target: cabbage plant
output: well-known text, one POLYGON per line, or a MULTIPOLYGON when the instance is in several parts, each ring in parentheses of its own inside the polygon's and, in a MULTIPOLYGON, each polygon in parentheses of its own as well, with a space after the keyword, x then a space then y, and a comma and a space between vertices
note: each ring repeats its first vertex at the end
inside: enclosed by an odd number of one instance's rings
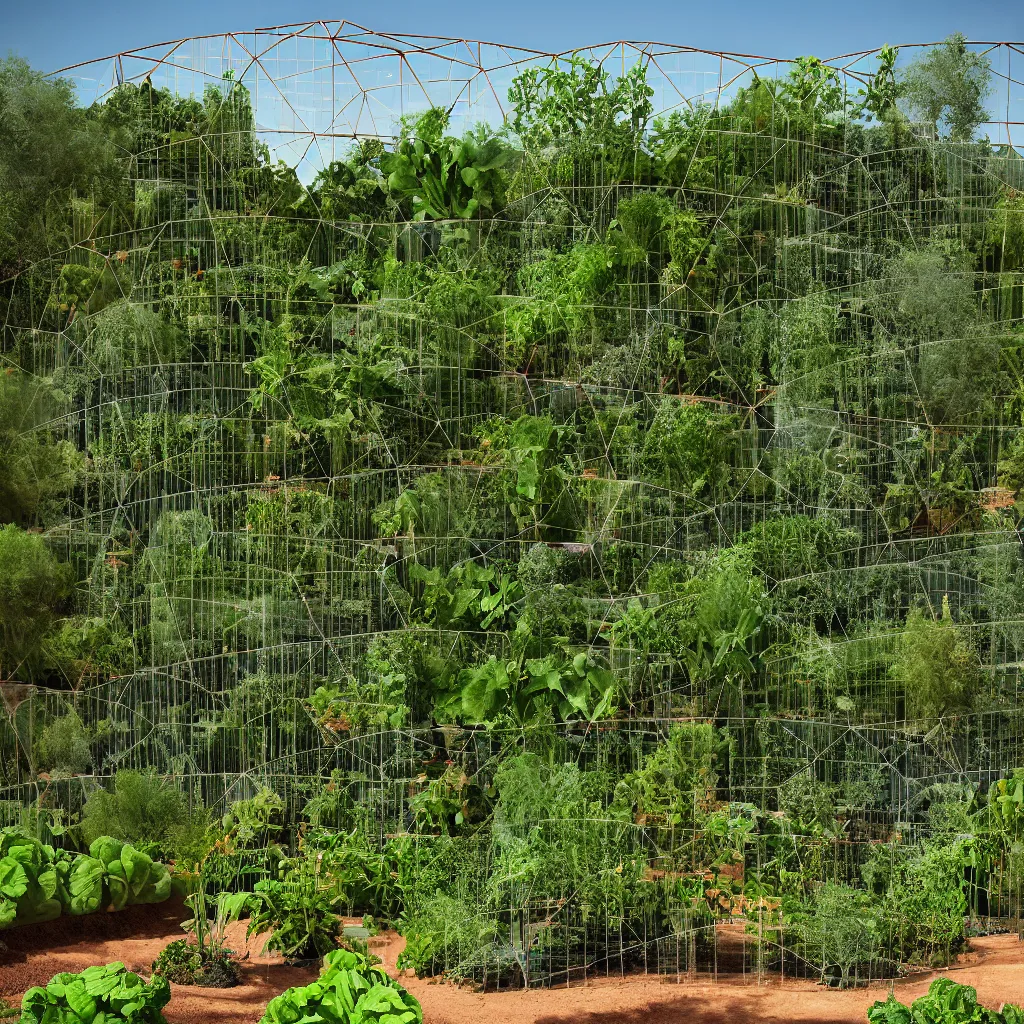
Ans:
POLYGON ((260 1024, 395 1024, 423 1024, 422 1010, 417 1000, 378 966, 371 964, 366 956, 346 950, 336 950, 326 956, 320 978, 308 985, 289 989, 270 1002, 260 1024))
POLYGON ((102 966, 92 966, 79 974, 63 973, 55 975, 45 987, 34 987, 24 995, 20 1024, 148 1024, 168 1024, 161 1010, 170 999, 170 986, 164 978, 154 977, 148 984, 137 974, 127 971, 123 963, 117 962, 102 966))

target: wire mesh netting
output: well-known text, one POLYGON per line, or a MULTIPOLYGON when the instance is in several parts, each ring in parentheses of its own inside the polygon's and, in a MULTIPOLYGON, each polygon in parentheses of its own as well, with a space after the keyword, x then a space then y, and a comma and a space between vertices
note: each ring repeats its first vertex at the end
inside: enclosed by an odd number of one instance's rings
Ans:
POLYGON ((592 972, 738 970, 872 977, 949 958, 969 928, 1020 928, 1024 768, 1019 674, 1024 627, 1018 488, 1024 480, 1024 163, 1013 145, 1020 130, 1019 46, 980 43, 958 50, 964 76, 984 64, 1001 117, 959 128, 957 95, 930 117, 906 117, 877 98, 898 76, 885 51, 789 63, 654 44, 616 43, 557 56, 468 41, 389 36, 331 22, 168 43, 67 70, 128 168, 118 195, 75 194, 69 247, 9 273, 3 401, 29 390, 18 424, 35 498, 24 522, 74 577, 73 608, 34 656, 3 663, 7 720, 0 734, 6 817, 73 821, 91 792, 121 769, 153 769, 217 812, 271 790, 293 847, 305 836, 343 853, 336 880, 349 907, 402 921, 418 967, 500 984, 559 982, 592 972), (44 764, 58 722, 81 725, 86 748, 44 764))

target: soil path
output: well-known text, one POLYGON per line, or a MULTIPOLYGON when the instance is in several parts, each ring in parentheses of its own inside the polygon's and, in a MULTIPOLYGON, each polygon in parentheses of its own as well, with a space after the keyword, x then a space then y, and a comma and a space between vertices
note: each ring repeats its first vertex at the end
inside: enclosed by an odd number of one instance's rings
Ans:
MULTIPOLYGON (((864 1024, 867 1006, 886 995, 887 985, 846 992, 831 992, 809 982, 772 979, 757 985, 756 979, 720 974, 718 979, 664 980, 652 977, 594 980, 571 987, 481 994, 468 989, 403 976, 402 982, 422 1002, 426 1024, 763 1024, 864 1024)), ((135 907, 120 913, 61 920, 4 933, 0 957, 0 994, 15 1003, 29 986, 44 984, 58 971, 78 971, 93 964, 120 961, 147 977, 154 957, 171 940, 182 937, 179 923, 186 916, 181 906, 166 904, 155 907, 135 907)), ((229 930, 230 945, 244 955, 242 986, 224 990, 172 986, 172 1000, 164 1012, 170 1024, 257 1024, 269 1000, 287 987, 312 981, 317 970, 289 967, 273 956, 259 956, 262 940, 244 941, 244 923, 229 930)), ((1013 936, 995 936, 973 940, 972 949, 949 974, 956 980, 976 987, 982 1002, 997 1010, 1005 1001, 1024 1003, 1024 945, 1013 936)), ((392 974, 404 940, 391 933, 370 941, 392 974)), ((905 1003, 925 992, 933 974, 895 983, 896 993, 905 1003)))

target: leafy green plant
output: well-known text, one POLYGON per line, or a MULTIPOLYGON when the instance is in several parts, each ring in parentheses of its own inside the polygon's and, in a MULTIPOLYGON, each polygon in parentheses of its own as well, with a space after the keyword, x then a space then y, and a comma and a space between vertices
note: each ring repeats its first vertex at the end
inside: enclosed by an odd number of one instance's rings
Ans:
POLYGON ((338 950, 325 956, 324 967, 318 979, 307 986, 288 989, 269 1003, 261 1024, 294 1024, 300 1020, 315 1024, 420 1024, 424 1016, 418 1001, 387 975, 382 968, 371 965, 366 956, 346 950, 338 950))
POLYGON ((330 895, 336 907, 346 907, 348 913, 370 912, 381 919, 389 919, 398 914, 402 903, 404 882, 399 870, 405 847, 404 839, 396 839, 383 844, 373 842, 361 828, 346 832, 332 829, 310 828, 303 833, 301 848, 302 856, 315 863, 318 885, 330 895))
POLYGON ((910 611, 892 672, 905 688, 908 718, 926 723, 932 722, 941 716, 961 713, 970 710, 981 680, 980 661, 968 634, 954 623, 947 598, 943 597, 942 616, 938 620, 918 609, 910 611))
POLYGON ((858 95, 863 97, 859 104, 869 122, 873 119, 885 122, 890 121, 898 114, 896 107, 899 88, 896 78, 895 68, 899 53, 899 48, 886 44, 879 50, 877 71, 867 80, 866 89, 858 89, 858 95))
POLYGON ((793 916, 800 954, 817 968, 823 981, 845 988, 855 981, 859 970, 868 974, 881 949, 880 914, 869 893, 848 886, 827 882, 816 889, 801 911, 793 916))
POLYGON ((464 770, 454 763, 449 763, 439 777, 429 779, 425 774, 415 780, 417 791, 409 798, 409 807, 413 814, 418 832, 448 831, 468 823, 478 821, 485 817, 488 804, 488 797, 493 795, 493 789, 489 787, 485 790, 478 782, 469 778, 464 770))
POLYGON ((666 397, 661 401, 645 440, 643 456, 652 476, 667 488, 693 497, 717 493, 728 478, 731 449, 730 429, 732 422, 730 417, 712 412, 704 403, 689 403, 666 397))
POLYGON ((9 190, 9 198, 0 216, 0 264, 11 268, 41 258, 54 245, 70 245, 72 236, 66 205, 56 197, 74 190, 96 188, 107 195, 114 166, 110 140, 97 121, 92 120, 76 100, 74 87, 67 78, 46 77, 19 58, 9 57, 0 66, 0 88, 11 134, 0 164, 0 176, 19 183, 9 190))
POLYGON ((161 902, 170 895, 170 878, 165 866, 154 862, 146 855, 110 837, 102 837, 94 842, 90 854, 74 854, 54 850, 20 829, 8 828, 0 831, 0 927, 50 920, 65 912, 76 916, 95 912, 105 907, 118 910, 129 904, 161 902))
POLYGON ((717 767, 727 748, 727 736, 720 735, 711 723, 681 723, 673 725, 666 740, 647 756, 638 770, 625 776, 615 787, 615 806, 627 810, 639 823, 654 822, 660 817, 668 824, 690 828, 703 817, 714 801, 718 777, 717 767))
POLYGON ((1007 1003, 998 1012, 986 1008, 978 1003, 976 990, 970 986, 958 983, 948 977, 940 977, 932 982, 926 995, 920 997, 909 1006, 902 1004, 891 993, 886 1001, 878 1001, 868 1008, 867 1017, 869 1024, 1023 1024, 1024 1012, 1019 1006, 1007 1003))
POLYGON ((67 441, 52 441, 47 435, 47 425, 62 406, 56 390, 49 381, 9 369, 0 379, 0 482, 0 523, 12 522, 22 526, 28 525, 46 502, 77 482, 82 469, 81 454, 67 441))
POLYGON ((62 905, 69 914, 76 916, 97 912, 104 904, 104 882, 106 867, 102 861, 86 854, 79 854, 58 860, 57 868, 60 887, 59 892, 62 905))
POLYGON ((461 717, 469 723, 484 723, 505 712, 521 723, 537 720, 544 708, 553 708, 564 721, 576 718, 595 720, 608 713, 615 696, 617 685, 615 675, 584 651, 571 655, 564 651, 537 658, 518 658, 504 661, 493 655, 481 665, 463 670, 459 675, 461 717))
POLYGON ((990 827, 1002 834, 1009 843, 1024 837, 1024 770, 1016 769, 1010 777, 997 780, 991 784, 986 795, 986 801, 978 816, 990 827))
POLYGON ((337 908, 339 897, 322 883, 315 869, 300 861, 298 865, 287 868, 284 879, 268 879, 256 884, 250 901, 251 913, 247 934, 271 933, 266 943, 266 949, 277 951, 288 960, 301 961, 318 958, 337 946, 339 924, 337 908))
POLYGON ((494 920, 482 911, 481 907, 462 897, 439 890, 427 897, 403 915, 400 929, 407 942, 396 964, 401 969, 412 968, 418 977, 433 977, 447 970, 455 978, 471 972, 471 965, 480 962, 497 941, 499 930, 494 920))
POLYGON ((182 357, 188 350, 187 338, 156 313, 146 308, 123 299, 107 305, 94 319, 88 346, 92 358, 107 372, 116 372, 128 366, 174 362, 182 357))
POLYGON ((233 802, 229 810, 223 817, 222 825, 231 843, 239 848, 268 847, 283 830, 284 801, 275 791, 263 787, 251 798, 233 802))
POLYGON ((405 126, 393 151, 382 154, 379 162, 391 194, 410 203, 414 219, 465 219, 488 213, 502 203, 501 176, 497 173, 514 155, 503 139, 482 126, 458 139, 444 135, 448 121, 448 113, 441 108, 433 108, 405 126))
POLYGON ((399 728, 408 720, 409 709, 405 702, 406 692, 406 676, 399 672, 384 672, 376 678, 364 682, 350 676, 340 683, 329 683, 318 687, 308 699, 308 704, 323 732, 332 739, 341 734, 383 727, 399 728))
POLYGON ((7 926, 33 923, 54 919, 61 913, 61 902, 58 896, 58 877, 52 848, 41 843, 17 829, 8 828, 0 832, 0 926, 7 926))
POLYGON ((881 924, 884 944, 891 952, 892 958, 907 963, 923 963, 933 967, 945 965, 961 947, 965 936, 965 917, 968 907, 965 889, 965 867, 969 858, 962 839, 951 839, 946 837, 916 846, 879 847, 876 860, 868 862, 862 873, 876 892, 881 891, 881 924))
POLYGON ((164 978, 155 977, 148 984, 137 974, 127 971, 123 963, 117 962, 102 966, 89 967, 79 974, 65 973, 56 974, 45 987, 31 988, 22 1000, 22 1024, 110 1024, 122 1021, 126 1024, 167 1024, 162 1009, 170 1000, 170 986, 164 978))
POLYGON ((55 625, 70 591, 70 568, 61 564, 50 553, 41 535, 26 532, 13 524, 0 527, 0 678, 14 678, 13 673, 39 655, 41 643, 46 635, 55 625))
POLYGON ((455 566, 445 578, 439 567, 428 569, 417 563, 412 564, 409 573, 410 579, 423 585, 422 604, 424 621, 445 628, 466 625, 484 630, 496 626, 511 626, 515 624, 515 611, 523 595, 519 582, 511 575, 489 567, 481 567, 472 561, 455 566))
POLYGON ((504 482, 509 508, 520 522, 538 527, 539 504, 542 500, 545 479, 557 450, 558 431, 550 418, 525 415, 509 424, 500 424, 486 436, 489 458, 499 460, 506 468, 504 482))
POLYGON ((990 61, 988 57, 969 50, 962 34, 954 33, 940 46, 924 52, 902 71, 898 80, 899 91, 912 116, 916 116, 938 127, 941 123, 954 141, 969 141, 980 123, 989 118, 983 104, 990 89, 990 61))
POLYGON ((152 966, 154 974, 174 984, 218 988, 232 987, 238 984, 239 974, 237 963, 230 959, 230 954, 223 947, 213 946, 203 950, 197 942, 186 939, 179 939, 171 942, 161 950, 152 966))
POLYGON ((148 855, 121 841, 108 836, 96 838, 89 847, 89 855, 104 866, 104 903, 116 911, 130 904, 156 903, 167 899, 170 893, 170 877, 166 866, 151 859, 148 855))
POLYGON ((88 798, 82 813, 81 829, 86 842, 91 843, 101 836, 110 836, 150 853, 168 853, 171 833, 197 818, 202 828, 205 823, 205 809, 190 810, 187 798, 172 781, 160 777, 153 771, 120 770, 114 774, 111 790, 101 789, 93 791, 88 798))
POLYGON ((44 726, 35 746, 35 760, 38 768, 58 777, 71 776, 85 773, 93 764, 92 731, 84 724, 76 711, 72 711, 53 719, 44 726))
POLYGON ((513 106, 510 124, 530 147, 558 144, 565 144, 584 139, 595 144, 607 143, 619 136, 624 140, 634 139, 642 132, 653 109, 650 102, 654 92, 647 83, 645 65, 635 64, 612 85, 609 71, 575 52, 568 58, 554 58, 549 66, 529 68, 515 78, 509 90, 509 99, 513 106))
POLYGON ((347 785, 350 780, 348 774, 339 769, 334 769, 329 779, 316 788, 302 809, 302 815, 314 829, 324 828, 337 828, 350 821, 356 806, 353 796, 347 785))
MULTIPOLYGON (((520 297, 507 304, 504 317, 508 338, 508 359, 515 367, 528 368, 530 358, 537 345, 551 346, 561 340, 570 342, 573 348, 583 342, 598 325, 598 312, 606 295, 613 285, 620 249, 601 243, 579 243, 566 253, 543 251, 532 261, 524 265, 518 273, 520 297)), ((521 441, 529 441, 532 433, 536 445, 546 439, 533 428, 532 421, 544 418, 523 416, 515 427, 521 441)), ((513 444, 524 447, 513 437, 513 444)))

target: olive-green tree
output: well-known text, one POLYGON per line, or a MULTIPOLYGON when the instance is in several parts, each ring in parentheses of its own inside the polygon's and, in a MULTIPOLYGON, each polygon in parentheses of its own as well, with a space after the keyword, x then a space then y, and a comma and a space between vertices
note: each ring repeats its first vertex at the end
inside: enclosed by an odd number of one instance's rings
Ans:
POLYGON ((0 678, 13 678, 20 668, 30 674, 40 655, 41 643, 57 622, 71 589, 71 577, 69 567, 58 562, 50 552, 41 535, 29 533, 12 523, 0 528, 0 678))
POLYGON ((911 63, 900 75, 900 90, 908 113, 913 118, 935 124, 938 130, 954 141, 970 141, 979 125, 990 117, 983 103, 991 90, 990 79, 991 62, 988 57, 968 49, 965 38, 961 33, 953 33, 941 46, 930 49, 911 63))

